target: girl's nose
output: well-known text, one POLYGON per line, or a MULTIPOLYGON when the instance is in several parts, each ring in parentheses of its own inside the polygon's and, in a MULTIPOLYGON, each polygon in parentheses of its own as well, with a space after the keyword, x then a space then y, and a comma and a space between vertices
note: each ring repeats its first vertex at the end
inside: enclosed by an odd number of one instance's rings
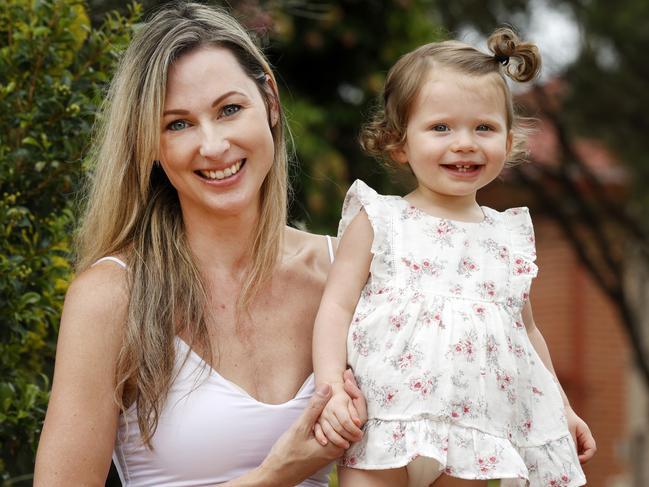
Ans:
POLYGON ((227 137, 219 131, 214 129, 203 130, 203 136, 200 147, 199 152, 202 157, 210 159, 219 159, 230 147, 230 143, 227 137))
POLYGON ((462 130, 457 132, 453 141, 452 150, 460 152, 471 151, 475 150, 476 145, 473 132, 466 131, 462 130))

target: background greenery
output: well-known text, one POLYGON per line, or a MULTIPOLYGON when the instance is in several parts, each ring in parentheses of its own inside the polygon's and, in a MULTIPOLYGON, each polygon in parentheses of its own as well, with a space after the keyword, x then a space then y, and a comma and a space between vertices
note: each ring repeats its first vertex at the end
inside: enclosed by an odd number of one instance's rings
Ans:
MULTIPOLYGON (((156 6, 155 0, 128 7, 124 1, 81 0, 7 0, 0 9, 0 289, 0 475, 5 485, 30 484, 33 456, 47 401, 59 318, 66 286, 72 276, 71 236, 75 224, 90 129, 117 57, 143 12, 156 6)), ((484 34, 506 20, 524 29, 531 0, 457 0, 450 2, 427 0, 349 0, 335 1, 277 0, 229 1, 235 15, 255 33, 278 71, 283 99, 294 138, 297 164, 292 174, 296 194, 290 211, 293 222, 316 232, 334 233, 342 197, 351 180, 360 177, 384 192, 407 186, 407 178, 388 173, 360 153, 356 139, 361 122, 368 117, 387 70, 399 55, 422 43, 437 40, 469 26, 484 34)), ((598 220, 586 219, 586 227, 603 235, 592 254, 580 256, 619 304, 622 315, 628 312, 621 283, 621 245, 631 239, 644 242, 649 204, 647 189, 649 165, 646 135, 649 130, 649 65, 642 61, 649 50, 649 3, 639 0, 621 0, 613 10, 605 0, 556 0, 549 3, 570 9, 583 32, 580 57, 562 74, 567 87, 558 112, 542 102, 537 113, 547 113, 566 142, 559 168, 531 174, 521 170, 516 183, 557 192, 552 198, 539 197, 537 203, 566 224, 566 231, 585 214, 596 213, 598 220), (572 138, 582 135, 601 138, 615 150, 631 176, 631 194, 602 200, 596 185, 570 186, 570 176, 588 166, 569 150, 572 138), (611 62, 601 61, 605 52, 611 62)), ((648 354, 637 348, 635 357, 641 365, 648 354)), ((631 312, 628 331, 633 338, 634 324, 631 312)), ((574 248, 584 248, 577 234, 574 248)))
POLYGON ((47 403, 58 325, 64 294, 72 273, 70 249, 70 238, 75 221, 76 201, 84 170, 82 159, 93 120, 120 47, 129 36, 130 26, 139 13, 139 8, 134 8, 128 16, 110 14, 97 26, 91 26, 84 3, 75 0, 49 1, 11 0, 0 8, 0 188, 0 374, 0 479, 30 482, 34 452, 47 403))

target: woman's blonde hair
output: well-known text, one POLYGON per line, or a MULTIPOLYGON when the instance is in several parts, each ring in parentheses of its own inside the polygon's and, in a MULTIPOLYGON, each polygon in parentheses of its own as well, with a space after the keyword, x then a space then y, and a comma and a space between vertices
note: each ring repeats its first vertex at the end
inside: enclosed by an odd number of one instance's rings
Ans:
POLYGON ((125 256, 128 267, 129 301, 125 335, 117 363, 116 378, 117 382, 116 399, 124 411, 128 401, 137 403, 138 422, 142 437, 148 447, 156 429, 161 409, 171 384, 175 358, 174 337, 180 332, 213 357, 208 338, 205 283, 186 240, 183 221, 177 193, 156 161, 168 71, 176 59, 199 47, 212 46, 228 49, 235 56, 243 70, 256 83, 268 109, 275 104, 279 113, 279 120, 271 129, 274 142, 274 162, 261 188, 259 222, 249 249, 251 261, 243 283, 239 303, 244 309, 262 284, 267 281, 277 261, 286 218, 288 185, 287 174, 288 159, 285 141, 285 122, 277 96, 275 78, 266 58, 239 23, 223 10, 194 3, 180 3, 162 9, 140 27, 122 58, 112 82, 97 126, 89 161, 92 172, 84 216, 78 235, 78 270, 84 270, 102 256, 120 254, 125 256))
POLYGON ((360 139, 361 146, 368 154, 392 163, 390 153, 405 144, 407 125, 413 104, 431 70, 437 67, 451 69, 463 74, 474 76, 493 74, 504 94, 507 117, 507 129, 513 132, 512 146, 508 159, 509 164, 523 160, 526 154, 525 140, 528 130, 521 125, 522 118, 515 111, 511 93, 505 75, 518 82, 528 82, 538 76, 541 66, 541 58, 537 47, 533 44, 520 41, 517 35, 509 28, 499 28, 491 34, 488 40, 488 48, 493 54, 486 54, 467 44, 456 41, 445 41, 426 44, 402 56, 389 71, 385 83, 381 102, 370 122, 362 128, 360 139))

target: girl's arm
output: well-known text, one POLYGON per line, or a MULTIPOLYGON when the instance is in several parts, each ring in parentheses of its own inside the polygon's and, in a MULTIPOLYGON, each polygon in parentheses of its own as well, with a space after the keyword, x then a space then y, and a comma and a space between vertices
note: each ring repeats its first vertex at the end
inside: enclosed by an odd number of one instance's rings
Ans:
MULTIPOLYGON (((581 463, 585 463, 593 457, 596 451, 596 444, 592 434, 587 424, 574 412, 564 391, 557 378, 557 381, 566 411, 569 429, 577 446, 579 459, 581 463)), ((546 368, 556 377, 556 373, 553 367, 548 347, 546 342, 540 331, 535 324, 529 299, 524 306, 522 316, 529 339, 546 368)))
POLYGON ((335 260, 329 274, 314 327, 313 356, 316 385, 327 383, 333 387, 333 398, 327 406, 319 424, 321 428, 316 428, 317 437, 325 445, 326 441, 321 432, 339 447, 349 448, 349 441, 357 441, 361 438, 360 421, 350 399, 343 389, 343 375, 347 363, 346 346, 348 329, 362 290, 368 278, 372 255, 370 251, 374 235, 367 214, 362 210, 348 226, 339 244, 335 260))
POLYGON ((118 408, 114 400, 116 359, 121 346, 128 300, 124 270, 112 263, 103 263, 82 273, 71 283, 65 299, 58 340, 52 391, 37 453, 34 480, 35 486, 104 486, 109 468, 117 429, 118 408))

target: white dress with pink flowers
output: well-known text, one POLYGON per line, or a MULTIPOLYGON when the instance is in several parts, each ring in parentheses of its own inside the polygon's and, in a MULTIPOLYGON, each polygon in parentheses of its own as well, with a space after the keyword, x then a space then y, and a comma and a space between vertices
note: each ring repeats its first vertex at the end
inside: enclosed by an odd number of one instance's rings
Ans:
POLYGON ((537 272, 533 229, 527 208, 515 208, 500 212, 483 206, 484 222, 473 223, 440 219, 417 209, 401 197, 380 195, 360 181, 355 181, 345 199, 339 230, 339 237, 360 210, 365 209, 374 231, 370 276, 364 288, 349 329, 347 357, 367 401, 369 419, 365 426, 363 439, 348 450, 341 464, 360 469, 384 469, 404 466, 420 455, 438 460, 447 475, 469 479, 513 478, 527 479, 531 487, 543 486, 572 487, 586 484, 566 421, 561 396, 554 376, 547 370, 529 341, 520 313, 528 297, 531 281, 537 272))

